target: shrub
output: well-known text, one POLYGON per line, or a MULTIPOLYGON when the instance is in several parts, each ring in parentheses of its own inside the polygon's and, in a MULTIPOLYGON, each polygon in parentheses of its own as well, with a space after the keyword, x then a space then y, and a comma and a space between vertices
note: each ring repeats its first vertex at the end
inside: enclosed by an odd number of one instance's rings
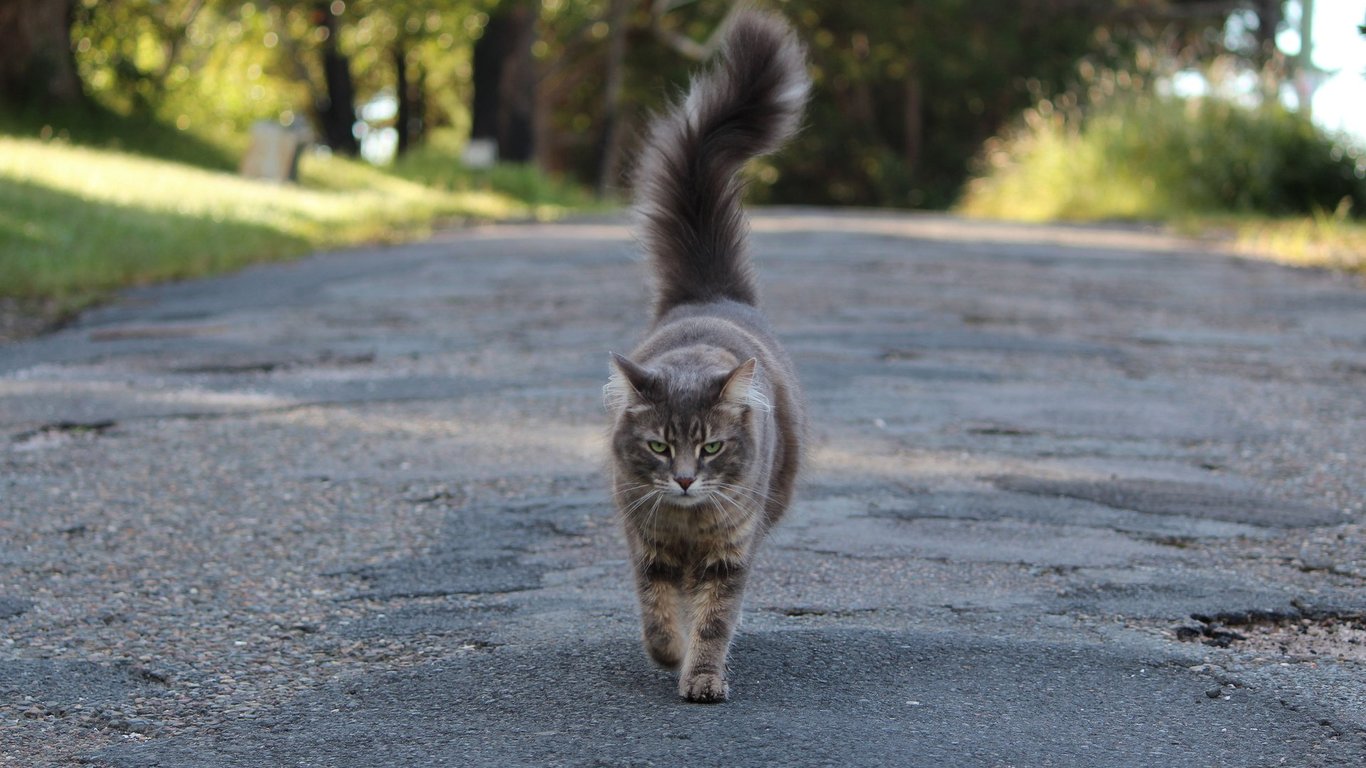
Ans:
POLYGON ((1026 219, 1163 219, 1203 213, 1300 214, 1349 208, 1359 217, 1366 209, 1366 154, 1358 147, 1326 135, 1306 119, 1276 103, 1251 108, 1218 98, 1185 99, 1142 93, 1126 93, 1085 110, 1057 111, 1049 101, 1027 112, 1021 126, 987 144, 978 163, 978 176, 969 185, 960 207, 969 214, 1026 219))

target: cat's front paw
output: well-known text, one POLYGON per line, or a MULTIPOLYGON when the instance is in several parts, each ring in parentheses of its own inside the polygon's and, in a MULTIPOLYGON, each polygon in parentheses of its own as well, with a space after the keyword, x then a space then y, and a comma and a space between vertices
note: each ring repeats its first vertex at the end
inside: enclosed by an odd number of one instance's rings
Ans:
POLYGON ((680 695, 690 702, 701 703, 719 703, 727 700, 729 691, 727 682, 722 675, 714 673, 698 673, 700 674, 685 675, 681 678, 679 688, 680 695))

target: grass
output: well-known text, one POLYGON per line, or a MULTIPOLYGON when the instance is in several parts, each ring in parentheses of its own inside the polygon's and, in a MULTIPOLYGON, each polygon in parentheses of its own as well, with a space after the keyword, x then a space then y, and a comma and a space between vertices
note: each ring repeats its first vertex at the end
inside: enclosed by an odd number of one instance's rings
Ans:
POLYGON ((1216 99, 1189 100, 1128 93, 1083 110, 1056 108, 1047 101, 1026 113, 1021 127, 985 145, 978 176, 970 182, 958 208, 965 215, 1028 221, 1157 221, 1181 233, 1228 238, 1239 252, 1292 264, 1365 271, 1366 221, 1348 214, 1360 215, 1366 201, 1366 155, 1361 148, 1320 133, 1307 120, 1278 106, 1247 108, 1216 99))
POLYGON ((1292 266, 1326 268, 1366 274, 1366 222, 1349 220, 1344 217, 1318 214, 1312 216, 1285 218, 1250 216, 1235 217, 1225 216, 1192 217, 1175 223, 1172 228, 1182 234, 1219 238, 1230 242, 1234 250, 1246 256, 1274 261, 1292 266))
POLYGON ((246 148, 246 139, 240 136, 236 145, 220 136, 212 138, 197 132, 181 130, 148 116, 126 115, 93 102, 88 102, 79 106, 53 108, 42 111, 7 104, 0 112, 0 136, 52 139, 71 144, 109 150, 176 162, 212 170, 231 172, 236 169, 237 158, 246 148))
MULTIPOLYGON (((320 249, 368 242, 405 240, 420 236, 439 224, 457 221, 556 216, 569 195, 554 190, 528 198, 498 191, 493 186, 441 189, 361 163, 312 153, 302 159, 299 185, 283 185, 240 178, 232 173, 115 150, 74 145, 65 141, 0 135, 0 299, 11 299, 52 314, 68 313, 99 301, 121 287, 218 273, 258 262, 285 259, 320 249)), ((192 160, 194 146, 183 155, 192 160)))
POLYGON ((544 174, 533 166, 517 164, 498 164, 487 170, 468 169, 459 162, 464 142, 450 130, 437 130, 427 137, 423 144, 400 156, 388 169, 389 173, 404 179, 449 192, 491 192, 505 195, 532 205, 546 205, 569 206, 577 209, 605 207, 604 203, 593 198, 587 190, 561 179, 544 174))

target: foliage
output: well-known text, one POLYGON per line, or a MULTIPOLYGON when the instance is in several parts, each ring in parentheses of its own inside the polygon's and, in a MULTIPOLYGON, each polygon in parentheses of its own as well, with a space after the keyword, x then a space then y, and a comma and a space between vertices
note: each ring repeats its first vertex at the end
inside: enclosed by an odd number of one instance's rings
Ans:
POLYGON ((995 0, 966 4, 952 0, 929 0, 912 4, 863 4, 794 0, 791 11, 810 43, 816 89, 808 119, 810 127, 785 158, 789 166, 771 193, 777 199, 816 203, 945 207, 955 197, 970 159, 985 139, 1042 93, 1063 88, 1078 58, 1110 43, 1109 37, 1096 38, 1098 19, 1045 0, 995 0))
MULTIPOLYGON (((313 107, 326 97, 320 61, 320 47, 327 34, 317 24, 318 0, 80 0, 72 34, 82 79, 95 102, 107 111, 163 122, 236 152, 242 151, 251 122, 275 119, 285 124, 311 119, 313 107)), ((470 46, 487 17, 482 11, 490 0, 337 1, 320 5, 344 9, 339 47, 352 61, 361 103, 392 89, 395 80, 393 48, 399 47, 406 60, 413 63, 431 97, 426 118, 432 124, 461 124, 468 87, 470 46)))
POLYGON ((1290 214, 1337 210, 1342 205, 1359 214, 1366 211, 1366 155, 1361 149, 1324 135, 1306 119, 1274 103, 1252 108, 1217 97, 1185 100, 1134 89, 1106 99, 1088 109, 1059 109, 1047 100, 1025 113, 1023 124, 1000 139, 989 141, 983 152, 980 175, 969 187, 960 208, 970 214, 1032 220, 1061 219, 1170 219, 1194 213, 1249 213, 1290 214))
POLYGON ((207 139, 197 131, 180 130, 150 116, 125 114, 98 104, 86 104, 77 106, 43 110, 23 109, 0 111, 0 136, 26 137, 44 140, 55 140, 83 146, 102 148, 172 161, 207 169, 229 171, 237 167, 236 153, 221 143, 207 139))
POLYGON ((253 121, 263 119, 291 121, 297 104, 305 102, 305 85, 286 68, 281 51, 278 12, 260 12, 255 5, 193 0, 82 0, 72 29, 79 70, 87 90, 100 108, 144 121, 165 123, 236 152, 244 148, 247 129, 253 121))
POLYGON ((1290 218, 1240 217, 1231 221, 1207 220, 1184 224, 1185 228, 1196 227, 1203 236, 1210 232, 1231 231, 1236 249, 1243 254, 1297 266, 1324 267, 1366 273, 1366 222, 1349 220, 1344 206, 1332 215, 1320 212, 1311 216, 1290 218))
MULTIPOLYGON (((1077 61, 1101 68, 1124 59, 1146 40, 1155 56, 1186 64, 1237 48, 1248 62, 1267 55, 1263 40, 1275 30, 1251 17, 1281 18, 1278 4, 1184 3, 1142 0, 977 0, 874 1, 774 0, 767 5, 791 19, 809 47, 815 88, 805 130, 785 152, 754 167, 754 199, 769 202, 945 207, 959 197, 973 156, 1026 108, 1049 101, 1065 112, 1067 97, 1093 86, 1079 81, 1077 61)), ((226 170, 243 150, 251 122, 313 120, 329 96, 321 61, 323 49, 332 43, 348 61, 359 105, 395 92, 401 61, 418 96, 411 102, 424 129, 449 128, 448 136, 468 134, 473 51, 492 14, 528 0, 76 0, 72 39, 82 80, 97 106, 94 117, 51 113, 23 123, 26 136, 42 130, 82 141, 111 118, 146 125, 156 140, 125 143, 128 148, 226 170), (320 20, 337 18, 335 35, 320 20), (184 140, 167 135, 164 125, 174 126, 184 140)), ((542 0, 533 53, 539 70, 537 164, 557 177, 595 184, 617 152, 629 160, 651 110, 680 88, 697 62, 664 42, 665 35, 708 41, 735 4, 734 0, 628 3, 625 14, 625 58, 620 102, 604 92, 610 66, 612 0, 542 0), (607 126, 619 114, 620 130, 607 126)), ((395 166, 404 175, 440 180, 451 188, 499 187, 510 170, 481 179, 453 167, 460 140, 395 166)), ((1268 119, 1280 138, 1247 138, 1245 149, 1267 140, 1282 145, 1319 146, 1287 122, 1268 119)), ((1238 188, 1249 171, 1201 167, 1211 185, 1238 188)), ((371 114, 374 127, 392 126, 394 117, 371 114)), ((564 190, 525 190, 532 193, 562 198, 564 190)), ((1059 143, 1057 157, 1082 149, 1059 143)), ((602 186, 623 189, 625 175, 602 186)), ((1109 206, 1139 210, 1138 201, 1109 206)), ((1115 187, 1112 194, 1144 197, 1115 187)), ((529 173, 523 183, 545 182, 529 173)))

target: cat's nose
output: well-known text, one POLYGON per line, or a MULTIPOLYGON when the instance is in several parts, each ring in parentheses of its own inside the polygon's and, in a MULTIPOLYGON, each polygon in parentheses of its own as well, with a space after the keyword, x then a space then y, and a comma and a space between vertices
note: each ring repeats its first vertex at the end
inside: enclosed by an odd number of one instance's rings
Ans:
POLYGON ((686 491, 694 481, 695 477, 690 477, 676 476, 674 479, 683 490, 686 491))

